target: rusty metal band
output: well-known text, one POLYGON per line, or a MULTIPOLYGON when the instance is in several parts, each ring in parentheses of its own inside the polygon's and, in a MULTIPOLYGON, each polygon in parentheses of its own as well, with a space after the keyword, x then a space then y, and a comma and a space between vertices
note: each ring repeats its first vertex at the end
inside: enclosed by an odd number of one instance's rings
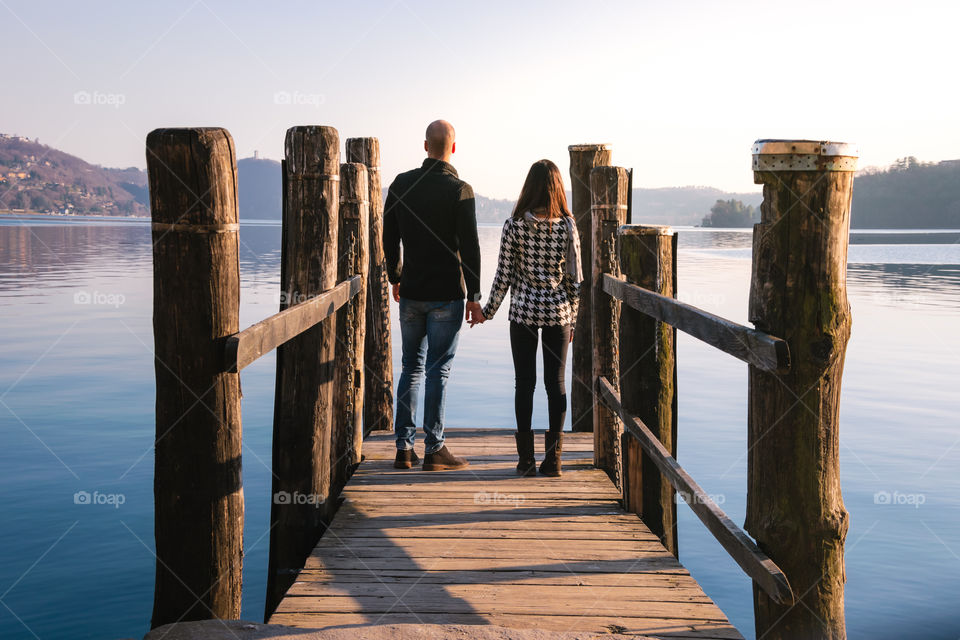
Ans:
POLYGON ((340 178, 339 174, 302 173, 292 173, 287 176, 288 181, 289 179, 295 180, 314 179, 324 181, 338 182, 340 178))
POLYGON ((153 222, 151 226, 153 231, 206 234, 215 233, 229 233, 239 231, 239 223, 231 223, 200 225, 172 223, 167 223, 153 222))

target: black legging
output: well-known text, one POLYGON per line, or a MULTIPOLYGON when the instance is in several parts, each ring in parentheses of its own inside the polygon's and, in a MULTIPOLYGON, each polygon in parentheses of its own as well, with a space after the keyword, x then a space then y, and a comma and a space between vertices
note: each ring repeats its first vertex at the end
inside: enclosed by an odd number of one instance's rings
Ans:
POLYGON ((540 330, 543 348, 544 382, 548 399, 549 431, 561 431, 565 420, 567 401, 565 386, 565 367, 570 335, 570 326, 548 326, 540 327, 511 322, 510 327, 511 348, 515 370, 515 411, 518 431, 530 431, 533 411, 533 399, 536 383, 536 355, 538 343, 538 330, 540 330))

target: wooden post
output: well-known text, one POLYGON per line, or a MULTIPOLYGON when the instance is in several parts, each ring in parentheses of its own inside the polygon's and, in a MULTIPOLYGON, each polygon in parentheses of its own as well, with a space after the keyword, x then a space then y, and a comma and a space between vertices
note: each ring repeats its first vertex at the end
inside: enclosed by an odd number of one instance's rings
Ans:
POLYGON ((779 605, 754 586, 756 631, 767 640, 810 638, 845 639, 843 547, 849 521, 841 496, 838 459, 839 437, 838 413, 844 357, 852 323, 846 292, 846 271, 851 197, 857 153, 850 144, 801 141, 764 141, 754 145, 755 182, 764 184, 760 223, 754 226, 750 319, 758 328, 787 341, 793 361, 788 374, 773 374, 749 367, 748 490, 746 528, 765 552, 783 569, 799 601, 792 606, 779 605))
POLYGON ((241 474, 241 422, 238 374, 223 372, 223 339, 239 330, 239 281, 236 165, 233 140, 224 128, 156 129, 147 136, 146 145, 151 202, 154 276, 154 328, 156 384, 155 505, 156 577, 152 627, 180 621, 214 618, 236 619, 240 616, 244 509, 241 474))
MULTIPOLYGON (((591 292, 591 333, 579 337, 575 334, 574 343, 588 336, 593 348, 591 379, 596 393, 596 380, 603 375, 615 389, 619 389, 619 338, 620 302, 605 292, 600 284, 601 274, 608 273, 615 277, 620 275, 616 251, 617 229, 625 222, 629 179, 628 171, 621 167, 598 166, 590 173, 592 233, 592 281, 597 284, 591 292)), ((606 471, 618 487, 620 486, 620 435, 623 429, 619 417, 601 402, 596 401, 593 408, 594 460, 595 466, 606 471)))
MULTIPOLYGON (((335 318, 331 317, 278 348, 273 443, 273 483, 269 566, 266 605, 267 617, 272 613, 322 533, 326 518, 332 511, 329 501, 330 479, 330 440, 334 370, 335 318)), ((282 249, 282 308, 302 302, 334 287, 337 282, 339 183, 339 135, 334 127, 298 126, 287 130, 285 145, 286 167, 283 221, 285 243, 282 249)))
POLYGON ((393 379, 390 311, 390 287, 387 276, 382 241, 383 217, 383 199, 380 164, 380 147, 378 139, 374 137, 350 138, 346 140, 346 161, 363 163, 367 166, 368 189, 368 245, 369 259, 366 307, 366 331, 364 351, 365 369, 364 413, 363 417, 364 433, 372 431, 393 431, 393 379))
POLYGON ((581 240, 581 261, 584 280, 581 285, 581 302, 575 328, 575 336, 582 336, 579 340, 575 337, 572 347, 571 418, 572 431, 587 432, 594 428, 593 406, 594 402, 594 382, 591 378, 593 350, 589 338, 592 334, 591 315, 591 271, 593 262, 590 241, 592 235, 590 181, 590 173, 595 166, 608 166, 611 161, 611 146, 604 144, 569 145, 571 186, 571 212, 575 219, 581 240))
MULTIPOLYGON (((677 423, 676 364, 675 329, 623 304, 620 322, 619 353, 620 391, 624 410, 640 418, 675 459, 677 455, 676 427, 677 423)), ((671 553, 678 557, 675 491, 634 438, 625 433, 622 442, 623 489, 625 508, 641 516, 644 522, 671 553)), ((675 260, 676 234, 667 226, 629 225, 620 228, 618 235, 618 251, 620 270, 628 282, 672 298, 676 298, 676 273, 675 260)))
MULTIPOLYGON (((334 392, 334 413, 331 442, 331 495, 336 496, 344 486, 353 467, 360 462, 363 435, 364 371, 366 282, 359 292, 337 312, 336 374, 334 392)), ((345 163, 340 167, 339 253, 338 280, 342 281, 354 275, 366 278, 368 267, 367 243, 368 191, 366 167, 359 163, 345 163)))

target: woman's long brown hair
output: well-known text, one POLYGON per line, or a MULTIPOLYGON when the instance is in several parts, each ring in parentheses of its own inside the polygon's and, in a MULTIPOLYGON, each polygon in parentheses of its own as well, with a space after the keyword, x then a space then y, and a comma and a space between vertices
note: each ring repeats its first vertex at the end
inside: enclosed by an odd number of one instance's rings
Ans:
POLYGON ((528 211, 544 209, 550 219, 571 215, 567 205, 567 199, 559 169, 552 161, 544 159, 536 162, 531 166, 521 191, 519 198, 512 215, 514 219, 519 219, 528 211))

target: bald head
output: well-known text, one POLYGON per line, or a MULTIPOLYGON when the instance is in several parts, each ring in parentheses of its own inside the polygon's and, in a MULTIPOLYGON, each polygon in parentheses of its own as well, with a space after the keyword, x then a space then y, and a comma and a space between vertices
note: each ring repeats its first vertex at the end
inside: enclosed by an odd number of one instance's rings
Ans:
POLYGON ((448 122, 444 120, 436 120, 429 124, 426 130, 424 147, 429 157, 442 160, 447 161, 455 151, 455 132, 453 126, 448 122))

